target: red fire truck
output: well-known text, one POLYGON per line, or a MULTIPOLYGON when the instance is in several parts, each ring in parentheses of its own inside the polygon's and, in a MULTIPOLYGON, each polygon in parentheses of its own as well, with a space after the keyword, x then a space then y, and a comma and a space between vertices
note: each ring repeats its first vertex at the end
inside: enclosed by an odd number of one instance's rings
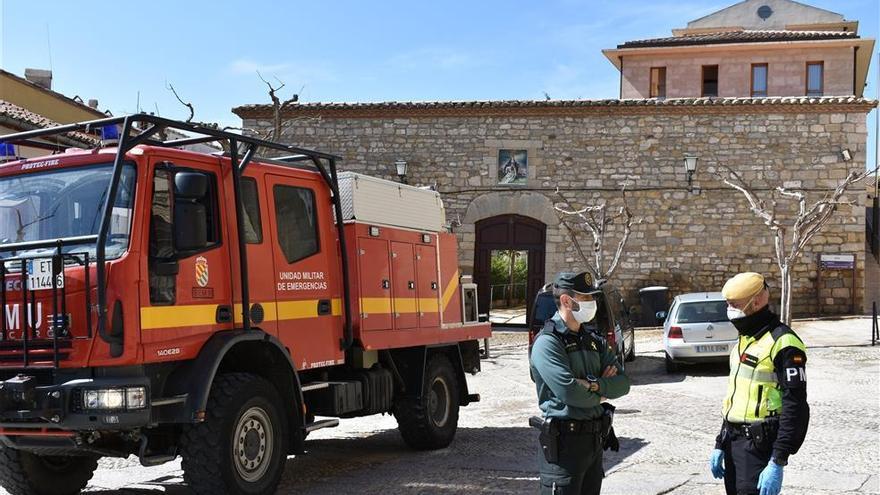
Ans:
POLYGON ((139 114, 0 136, 0 151, 39 147, 56 151, 46 156, 10 161, 0 166, 0 374, 0 486, 14 494, 69 494, 85 488, 101 457, 138 456, 143 465, 156 465, 182 456, 185 479, 196 493, 272 493, 278 485, 287 455, 305 453, 304 441, 311 431, 338 425, 339 419, 392 412, 404 441, 415 449, 441 449, 453 441, 460 407, 480 399, 468 389, 465 374, 480 371, 479 340, 490 336, 489 324, 476 322, 475 287, 460 283, 455 235, 445 232, 442 201, 436 192, 351 173, 336 173, 337 156, 222 131, 215 128, 139 114), (58 136, 97 134, 103 139, 94 149, 56 149, 58 136), (205 154, 182 150, 182 146, 212 142, 224 144, 225 153, 205 154), (167 129, 183 130, 190 138, 165 140, 167 129), (258 159, 258 152, 284 156, 258 159))

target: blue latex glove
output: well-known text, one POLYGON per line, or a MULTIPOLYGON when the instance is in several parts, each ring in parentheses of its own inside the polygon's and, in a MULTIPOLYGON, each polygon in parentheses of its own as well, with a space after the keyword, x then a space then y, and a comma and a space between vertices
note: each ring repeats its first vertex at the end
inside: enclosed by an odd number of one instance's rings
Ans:
POLYGON ((711 456, 710 461, 710 468, 713 475, 715 479, 720 479, 724 477, 724 472, 725 472, 723 464, 724 454, 722 450, 718 449, 714 449, 711 456))
POLYGON ((758 483, 759 495, 778 495, 781 490, 783 478, 783 466, 778 465, 772 458, 769 463, 759 475, 758 483))

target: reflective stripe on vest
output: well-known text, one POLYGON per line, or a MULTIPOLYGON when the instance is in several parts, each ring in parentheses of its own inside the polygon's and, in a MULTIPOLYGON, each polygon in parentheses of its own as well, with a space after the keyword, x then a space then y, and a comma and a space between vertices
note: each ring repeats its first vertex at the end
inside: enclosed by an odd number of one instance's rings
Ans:
POLYGON ((774 340, 772 331, 768 331, 757 340, 751 337, 740 336, 737 346, 730 352, 730 373, 727 393, 723 405, 723 416, 730 423, 752 423, 777 413, 781 408, 781 394, 779 390, 773 361, 780 350, 789 347, 795 347, 805 352, 805 346, 795 334, 787 333, 774 340))

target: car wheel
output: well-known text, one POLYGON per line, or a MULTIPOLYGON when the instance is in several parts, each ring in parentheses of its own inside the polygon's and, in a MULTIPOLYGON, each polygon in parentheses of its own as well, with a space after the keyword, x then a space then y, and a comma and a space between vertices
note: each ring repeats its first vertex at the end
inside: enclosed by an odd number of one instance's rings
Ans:
POLYGON ((631 331, 631 344, 625 357, 625 361, 630 362, 634 361, 636 357, 635 348, 635 332, 633 328, 631 331))
POLYGON ((674 373, 680 369, 680 365, 674 361, 667 352, 665 355, 665 368, 667 373, 674 373))
POLYGON ((184 478, 192 491, 197 494, 232 494, 253 495, 274 493, 281 478, 287 454, 288 426, 282 400, 272 384, 259 376, 247 373, 226 373, 218 376, 213 383, 208 402, 207 417, 204 422, 184 427, 182 450, 184 478))

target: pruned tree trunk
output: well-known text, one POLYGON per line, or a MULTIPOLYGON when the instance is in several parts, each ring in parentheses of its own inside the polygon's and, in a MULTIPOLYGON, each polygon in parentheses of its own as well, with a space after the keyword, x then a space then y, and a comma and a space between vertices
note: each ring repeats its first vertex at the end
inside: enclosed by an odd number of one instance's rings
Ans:
POLYGON ((626 197, 626 185, 621 190, 623 204, 615 214, 608 216, 607 203, 579 208, 573 206, 557 188, 556 192, 561 201, 554 208, 562 223, 569 232, 573 244, 584 264, 595 280, 611 278, 619 265, 628 240, 631 234, 633 224, 641 223, 641 219, 635 220, 629 208, 626 197), (610 261, 606 267, 605 262, 607 258, 605 250, 605 243, 609 234, 609 227, 613 225, 618 221, 622 222, 623 231, 610 261), (585 232, 589 232, 593 239, 592 250, 589 257, 579 243, 578 235, 585 232))

